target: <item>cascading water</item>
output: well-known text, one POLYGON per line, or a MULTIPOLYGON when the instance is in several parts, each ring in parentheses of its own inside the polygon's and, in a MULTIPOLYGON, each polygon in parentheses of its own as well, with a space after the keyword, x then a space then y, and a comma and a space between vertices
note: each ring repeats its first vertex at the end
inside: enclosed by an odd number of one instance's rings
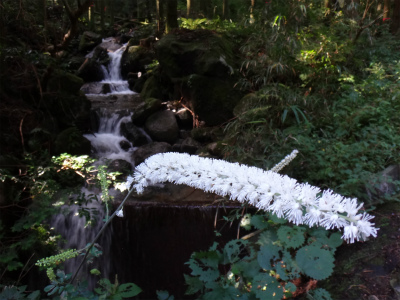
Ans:
MULTIPOLYGON (((134 299, 157 299, 156 290, 167 290, 178 299, 191 299, 194 297, 185 295, 184 274, 189 271, 185 263, 189 259, 192 252, 208 249, 216 239, 214 231, 227 223, 222 220, 222 215, 227 215, 231 209, 219 210, 213 206, 204 207, 196 204, 180 203, 176 205, 157 203, 140 202, 136 200, 125 203, 124 212, 124 218, 115 218, 99 242, 103 252, 98 263, 102 272, 101 277, 109 278, 113 282, 117 274, 119 283, 133 282, 141 287, 144 291, 134 299)), ((94 154, 98 159, 122 159, 134 164, 131 160, 132 154, 135 148, 121 133, 121 125, 131 121, 131 115, 125 103, 136 96, 128 87, 127 83, 122 80, 120 70, 121 59, 124 49, 124 45, 116 50, 114 45, 114 51, 109 51, 110 63, 106 69, 104 66, 105 78, 101 84, 110 86, 110 93, 105 94, 87 94, 98 117, 98 129, 96 133, 84 135, 91 141, 94 154)), ((84 227, 85 219, 75 215, 78 208, 74 208, 68 216, 56 216, 53 220, 52 225, 68 241, 64 246, 80 248, 86 245, 99 230, 104 216, 99 216, 97 225, 93 227, 84 227)), ((237 222, 232 226, 225 226, 222 241, 234 238, 237 233, 237 222)), ((68 272, 74 272, 77 264, 74 262, 66 268, 68 272)), ((102 212, 100 202, 92 202, 97 206, 102 212)), ((200 202, 204 203, 204 199, 195 199, 196 203, 200 202)), ((82 272, 82 277, 87 276, 88 272, 82 272)), ((96 279, 90 279, 92 287, 96 279)), ((148 142, 152 141, 147 137, 148 142)))
POLYGON ((129 89, 129 85, 127 81, 122 79, 121 72, 121 61, 123 53, 126 48, 126 44, 114 51, 109 51, 108 53, 110 60, 110 62, 107 68, 102 65, 103 73, 105 79, 101 82, 104 84, 108 84, 110 88, 110 94, 134 94, 134 92, 129 89))

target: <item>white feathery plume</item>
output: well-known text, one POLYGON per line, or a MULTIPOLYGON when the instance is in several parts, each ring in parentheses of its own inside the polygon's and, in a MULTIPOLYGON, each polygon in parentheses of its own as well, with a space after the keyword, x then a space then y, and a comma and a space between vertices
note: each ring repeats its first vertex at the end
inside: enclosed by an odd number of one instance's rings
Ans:
POLYGON ((241 202, 247 202, 262 210, 273 212, 279 217, 283 217, 296 225, 305 224, 311 227, 315 225, 323 226, 327 229, 343 229, 343 239, 353 244, 354 240, 365 240, 371 236, 376 237, 378 229, 369 221, 374 217, 368 214, 360 212, 364 204, 358 204, 356 199, 346 198, 330 190, 322 191, 317 187, 301 183, 285 175, 275 173, 288 164, 299 152, 295 150, 270 171, 220 160, 179 153, 161 153, 152 156, 136 167, 133 177, 129 176, 125 185, 130 187, 132 183, 138 194, 142 193, 145 187, 158 183, 167 182, 178 184, 183 184, 222 196, 227 196, 232 200, 237 200, 241 202))

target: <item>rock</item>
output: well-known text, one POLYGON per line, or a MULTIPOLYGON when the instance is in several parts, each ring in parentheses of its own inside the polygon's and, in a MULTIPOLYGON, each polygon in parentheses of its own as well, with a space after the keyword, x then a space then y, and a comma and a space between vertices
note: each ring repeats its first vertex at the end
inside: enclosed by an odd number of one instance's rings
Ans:
POLYGON ((119 144, 122 150, 123 149, 124 151, 128 151, 131 147, 131 145, 128 141, 124 140, 121 140, 119 144))
POLYGON ((103 41, 101 35, 90 31, 85 31, 82 35, 80 40, 79 47, 79 51, 87 51, 92 49, 103 41))
POLYGON ((122 123, 120 128, 120 132, 125 138, 131 142, 134 147, 138 147, 146 144, 149 142, 148 138, 144 132, 133 124, 133 123, 129 122, 127 123, 122 123))
POLYGON ((191 132, 191 134, 192 138, 202 143, 213 142, 222 139, 224 135, 223 129, 219 127, 211 128, 213 127, 203 127, 201 128, 194 128, 191 132))
POLYGON ((132 121, 135 125, 142 126, 150 115, 156 112, 162 108, 162 104, 161 100, 154 98, 147 98, 136 106, 133 110, 132 121))
POLYGON ((154 142, 147 144, 140 147, 132 154, 132 158, 136 166, 137 165, 141 163, 147 158, 155 154, 160 153, 170 152, 172 149, 171 145, 167 143, 163 142, 154 142))
MULTIPOLYGON (((130 88, 134 91, 140 94, 143 89, 145 83, 150 76, 150 74, 144 73, 146 74, 142 74, 138 79, 133 81, 131 79, 131 83, 134 85, 132 87, 130 84, 130 88)), ((129 80, 128 81, 129 83, 129 80)))
POLYGON ((376 204, 380 203, 386 198, 384 197, 389 197, 394 194, 397 190, 397 186, 396 181, 400 180, 400 165, 391 165, 384 170, 380 173, 373 176, 365 187, 369 198, 369 203, 376 204))
POLYGON ((192 128, 193 126, 193 116, 189 110, 185 108, 179 109, 176 113, 177 118, 180 128, 192 128))
POLYGON ((55 70, 50 76, 49 80, 47 82, 46 90, 50 93, 63 93, 71 95, 79 95, 80 88, 84 84, 83 80, 79 77, 73 74, 60 70, 55 70))
POLYGON ((111 172, 119 172, 123 174, 121 175, 126 175, 131 173, 132 169, 132 165, 127 161, 122 159, 115 159, 117 160, 112 160, 107 166, 108 171, 111 172))
POLYGON ((156 141, 166 142, 172 144, 178 139, 179 135, 179 128, 176 119, 175 115, 172 111, 168 110, 163 110, 165 111, 160 111, 155 113, 148 117, 145 123, 145 129, 152 139, 156 141))
POLYGON ((176 152, 192 154, 195 154, 202 145, 191 137, 189 137, 173 145, 173 151, 176 152))
POLYGON ((235 59, 233 54, 232 45, 229 41, 211 31, 203 30, 189 31, 191 30, 181 30, 174 33, 166 35, 159 41, 155 44, 155 49, 157 58, 165 73, 171 78, 181 78, 192 74, 196 74, 221 78, 225 78, 233 73, 235 64, 235 59))
POLYGON ((162 91, 160 87, 160 83, 161 84, 156 76, 150 76, 146 81, 140 94, 143 99, 152 98, 156 98, 161 99, 162 97, 162 91))
POLYGON ((154 59, 155 59, 154 54, 150 52, 144 48, 139 46, 128 46, 124 52, 121 59, 121 73, 124 78, 126 78, 128 73, 135 72, 133 73, 142 72, 142 73, 146 72, 146 65, 151 64, 154 59))
POLYGON ((77 75, 82 78, 85 82, 96 82, 100 81, 104 79, 104 74, 100 63, 95 60, 95 59, 91 58, 87 58, 84 62, 80 67, 77 72, 77 75))
POLYGON ((82 133, 75 127, 71 127, 58 134, 58 135, 55 141, 55 154, 67 153, 73 155, 89 155, 91 152, 91 144, 89 140, 82 136, 82 133))
POLYGON ((214 78, 198 75, 190 75, 183 87, 182 92, 190 107, 199 118, 200 120, 205 122, 209 126, 217 125, 227 121, 233 117, 233 109, 242 97, 242 93, 234 88, 235 82, 231 79, 222 79, 214 78))

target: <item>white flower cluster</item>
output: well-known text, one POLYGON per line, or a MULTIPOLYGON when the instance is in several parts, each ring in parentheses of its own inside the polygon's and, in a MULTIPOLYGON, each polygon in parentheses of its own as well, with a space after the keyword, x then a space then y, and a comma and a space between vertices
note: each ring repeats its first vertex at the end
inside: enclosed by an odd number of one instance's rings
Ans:
POLYGON ((283 217, 296 225, 305 224, 311 227, 315 225, 325 227, 326 229, 343 228, 343 239, 351 243, 357 240, 365 240, 370 236, 376 237, 378 229, 369 221, 374 217, 364 212, 360 213, 363 204, 358 204, 356 199, 346 198, 329 190, 322 191, 317 187, 300 183, 290 177, 271 171, 267 171, 254 167, 213 159, 178 153, 161 153, 150 157, 144 162, 136 167, 133 177, 128 177, 127 184, 129 188, 133 182, 137 193, 142 193, 145 187, 158 183, 167 182, 186 185, 223 196, 228 196, 232 200, 237 200, 241 202, 247 202, 262 210, 273 212, 279 217, 283 217))
POLYGON ((298 150, 293 150, 291 154, 287 155, 284 159, 271 169, 270 171, 274 172, 278 172, 277 173, 281 170, 287 165, 297 156, 298 152, 298 150))

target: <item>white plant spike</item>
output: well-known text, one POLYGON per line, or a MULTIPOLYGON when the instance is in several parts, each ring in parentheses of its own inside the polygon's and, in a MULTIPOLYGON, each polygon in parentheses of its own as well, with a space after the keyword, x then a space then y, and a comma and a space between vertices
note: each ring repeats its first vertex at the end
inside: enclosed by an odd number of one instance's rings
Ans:
MULTIPOLYGON (((312 186, 307 183, 301 183, 285 175, 281 175, 273 171, 268 171, 258 168, 220 160, 179 153, 170 152, 153 155, 137 166, 133 175, 128 177, 126 184, 129 189, 133 182, 133 187, 139 194, 143 192, 145 187, 159 183, 168 182, 176 184, 183 184, 222 196, 229 196, 230 199, 248 203, 262 210, 275 213, 279 217, 283 217, 296 225, 305 224, 311 227, 315 225, 324 227, 328 230, 333 229, 343 230, 343 239, 350 243, 366 239, 371 236, 376 237, 378 229, 369 221, 374 217, 362 211, 363 204, 359 204, 355 198, 346 198, 329 190, 321 191, 317 186, 312 186)), ((273 169, 281 169, 296 156, 298 150, 294 151, 273 169)))

